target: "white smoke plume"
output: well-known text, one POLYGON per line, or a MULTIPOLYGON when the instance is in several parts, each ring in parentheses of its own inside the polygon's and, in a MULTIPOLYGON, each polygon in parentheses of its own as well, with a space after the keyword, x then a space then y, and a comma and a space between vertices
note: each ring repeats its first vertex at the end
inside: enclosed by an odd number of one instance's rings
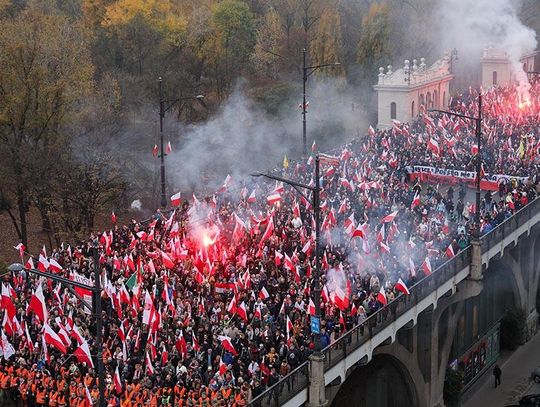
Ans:
MULTIPOLYGON (((253 171, 263 171, 280 166, 286 153, 289 159, 301 155, 302 135, 302 122, 301 111, 298 106, 301 101, 301 95, 296 95, 284 104, 277 115, 270 115, 258 108, 239 86, 214 116, 204 123, 176 130, 178 137, 171 135, 174 144, 178 146, 167 159, 168 179, 174 190, 195 190, 201 193, 215 190, 222 183, 227 173, 231 175, 235 183, 246 177, 253 171)), ((307 140, 308 150, 315 138, 320 149, 332 148, 354 137, 359 129, 365 129, 365 116, 355 93, 348 93, 333 81, 313 82, 309 84, 307 124, 308 133, 307 140)))
POLYGON ((442 0, 438 9, 438 13, 434 35, 440 36, 440 42, 444 50, 458 49, 460 56, 460 65, 465 61, 469 61, 477 66, 478 61, 485 47, 491 45, 506 52, 511 62, 516 80, 519 82, 521 91, 528 92, 529 86, 527 76, 523 69, 520 59, 524 54, 535 50, 537 44, 536 33, 520 21, 518 14, 521 2, 516 0, 442 0))

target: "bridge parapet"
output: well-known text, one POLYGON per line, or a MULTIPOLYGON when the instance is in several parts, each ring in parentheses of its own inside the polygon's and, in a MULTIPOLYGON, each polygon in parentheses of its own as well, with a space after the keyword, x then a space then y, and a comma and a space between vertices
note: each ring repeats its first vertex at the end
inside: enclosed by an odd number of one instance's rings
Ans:
MULTIPOLYGON (((470 273, 471 255, 473 249, 469 246, 441 265, 431 274, 425 277, 410 288, 410 295, 400 295, 385 307, 379 310, 323 350, 324 358, 325 384, 328 385, 340 376, 342 382, 348 370, 356 364, 369 362, 376 347, 388 341, 393 342, 399 329, 408 324, 415 325, 419 314, 429 308, 435 309, 439 299, 450 294, 454 294, 457 284, 467 278, 470 273)), ((488 265, 491 258, 503 253, 511 240, 516 244, 520 236, 525 233, 529 234, 532 227, 540 221, 540 198, 537 198, 480 239, 482 258, 482 264, 488 265)), ((307 401, 307 388, 309 384, 309 362, 305 362, 250 402, 251 406, 298 406, 307 401)))

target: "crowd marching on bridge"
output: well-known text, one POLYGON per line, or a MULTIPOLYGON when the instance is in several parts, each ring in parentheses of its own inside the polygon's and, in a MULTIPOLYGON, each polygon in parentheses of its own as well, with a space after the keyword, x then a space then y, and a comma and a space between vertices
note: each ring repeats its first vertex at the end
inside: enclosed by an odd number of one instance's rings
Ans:
MULTIPOLYGON (((92 236, 78 245, 64 244, 48 253, 45 248, 32 259, 22 245, 17 245, 23 264, 67 277, 93 279, 93 241, 98 240, 103 304, 103 356, 108 406, 244 406, 307 359, 314 347, 309 321, 315 311, 311 290, 314 272, 314 217, 310 203, 285 184, 248 180, 233 184, 230 176, 214 195, 198 200, 195 196, 181 200, 178 194, 171 198, 173 212, 157 212, 150 221, 119 226, 114 218, 112 229, 92 236)), ((321 268, 322 272, 321 343, 324 348, 399 295, 408 295, 410 287, 468 245, 474 224, 475 205, 467 201, 467 188, 475 179, 416 175, 414 165, 472 172, 478 151, 473 123, 442 114, 431 115, 424 111, 410 124, 395 123, 388 131, 370 128, 366 137, 350 142, 321 164, 321 268)), ((1 305, 2 310, 0 379, 1 397, 32 406, 90 406, 98 399, 95 353, 95 325, 92 318, 69 291, 60 285, 23 271, 3 283, 1 305)), ((484 91, 482 163, 486 181, 481 204, 481 234, 486 233, 537 197, 539 155, 538 86, 534 84, 525 103, 517 99, 515 86, 484 91)), ((285 177, 314 186, 314 155, 278 171, 285 177)), ((478 114, 474 90, 451 100, 450 109, 473 116, 478 114)))

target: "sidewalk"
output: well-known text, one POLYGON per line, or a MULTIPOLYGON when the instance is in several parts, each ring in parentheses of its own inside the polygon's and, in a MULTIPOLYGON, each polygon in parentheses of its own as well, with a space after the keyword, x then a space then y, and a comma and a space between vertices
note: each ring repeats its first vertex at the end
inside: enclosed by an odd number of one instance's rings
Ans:
POLYGON ((476 407, 480 406, 501 407, 508 405, 517 404, 517 402, 523 395, 540 393, 540 384, 537 384, 530 380, 531 373, 536 367, 540 366, 540 333, 537 333, 531 340, 512 353, 503 351, 497 362, 502 369, 501 385, 495 389, 494 386, 494 378, 492 374, 492 370, 487 371, 465 394, 462 399, 462 407, 476 407))

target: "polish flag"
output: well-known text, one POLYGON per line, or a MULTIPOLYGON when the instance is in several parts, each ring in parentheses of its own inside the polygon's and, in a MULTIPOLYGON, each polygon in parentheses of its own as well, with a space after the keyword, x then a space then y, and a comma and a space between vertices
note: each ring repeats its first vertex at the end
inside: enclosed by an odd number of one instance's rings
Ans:
POLYGON ((20 254, 21 259, 23 259, 24 253, 26 249, 26 247, 21 243, 20 243, 16 246, 14 246, 15 249, 19 251, 19 256, 20 254))
POLYGON ((473 144, 471 147, 471 155, 475 155, 478 154, 478 146, 477 144, 473 144))
POLYGON ((266 229, 259 243, 259 246, 262 247, 266 241, 267 240, 270 238, 274 231, 274 225, 273 218, 270 218, 270 220, 266 229))
POLYGON ((416 206, 420 205, 420 199, 419 194, 420 193, 416 192, 411 204, 411 210, 413 210, 416 206))
POLYGON ((79 343, 77 344, 82 344, 85 340, 81 334, 77 326, 74 324, 71 331, 71 336, 79 343))
POLYGON ((254 317, 252 318, 262 320, 262 316, 260 306, 255 306, 254 313, 254 317))
POLYGON ((53 258, 49 259, 49 270, 55 273, 59 273, 63 270, 62 266, 54 259, 53 258))
POLYGON ((381 240, 380 245, 381 249, 383 252, 390 253, 390 247, 383 242, 381 240))
POLYGON ((220 359, 219 363, 219 367, 218 371, 220 376, 224 376, 226 373, 228 369, 226 364, 225 364, 221 358, 220 359))
POLYGON ((312 299, 310 297, 308 308, 308 314, 314 316, 315 316, 316 311, 315 310, 315 305, 312 299))
POLYGON ((446 248, 445 252, 448 258, 450 259, 454 257, 455 255, 454 250, 452 244, 451 244, 446 248))
POLYGON ((119 372, 118 366, 117 364, 115 371, 115 373, 113 379, 115 387, 116 392, 117 394, 121 394, 122 392, 122 387, 121 378, 119 372))
POLYGON ((36 315, 41 321, 43 324, 48 318, 48 314, 41 284, 39 284, 31 298, 28 309, 33 311, 36 315))
POLYGON ((395 285, 395 289, 401 292, 406 295, 409 295, 410 293, 410 292, 406 285, 400 277, 395 285))
POLYGON ((270 195, 267 197, 267 203, 270 205, 274 205, 274 204, 282 201, 282 198, 280 194, 279 193, 275 193, 270 195))
POLYGON ((244 302, 243 302, 238 306, 236 311, 239 316, 246 322, 248 321, 248 317, 246 307, 244 302))
POLYGON ((201 349, 195 334, 193 334, 192 337, 192 347, 195 352, 197 352, 201 349))
POLYGON ((86 340, 84 340, 76 349, 73 354, 74 354, 79 362, 86 362, 87 366, 92 366, 90 367, 94 368, 94 364, 91 357, 91 353, 89 347, 89 346, 86 340))
POLYGON ((172 149, 171 142, 169 141, 166 146, 166 150, 165 152, 166 154, 170 154, 172 151, 172 149))
POLYGON ((373 127, 370 125, 368 128, 368 133, 370 136, 374 136, 376 133, 373 127))
POLYGON ((358 237, 362 238, 363 239, 365 238, 365 234, 363 225, 360 225, 360 224, 352 231, 351 238, 358 237))
POLYGON ((217 192, 217 193, 221 193, 225 192, 230 184, 230 183, 232 179, 230 175, 228 174, 223 184, 219 189, 217 192))
POLYGON ((159 156, 158 155, 158 148, 157 144, 155 144, 152 149, 152 155, 155 157, 159 156))
POLYGON ((147 371, 149 375, 153 375, 154 373, 154 368, 152 364, 152 362, 148 353, 149 352, 146 352, 145 361, 147 369, 147 371))
POLYGON ((117 219, 117 218, 114 211, 112 211, 111 216, 111 221, 114 225, 116 223, 117 219))
POLYGON ((384 223, 388 223, 394 221, 395 218, 398 212, 399 211, 395 211, 390 214, 383 217, 382 222, 384 223))
POLYGON ((387 298, 383 287, 382 289, 382 286, 376 297, 376 300, 380 302, 382 305, 386 306, 387 304, 387 298))
POLYGON ((440 154, 439 144, 438 143, 436 139, 430 138, 427 145, 428 149, 432 151, 435 155, 439 156, 440 154))
POLYGON ((0 305, 2 309, 5 309, 7 313, 9 319, 12 320, 16 313, 16 309, 14 304, 12 300, 12 295, 8 286, 2 284, 1 297, 0 305))
POLYGON ((28 331, 28 324, 25 324, 25 333, 28 347, 31 352, 35 351, 34 350, 34 344, 30 335, 28 331))
POLYGON ((263 286, 258 295, 260 299, 264 301, 265 299, 269 298, 270 295, 269 294, 265 287, 264 288, 263 286))
POLYGON ((276 250, 275 251, 275 263, 276 267, 279 267, 284 256, 281 253, 276 250))
POLYGON ((227 307, 227 311, 230 315, 234 315, 237 311, 236 300, 236 298, 234 294, 230 302, 227 307))
POLYGON ((416 268, 413 261, 411 257, 409 259, 409 270, 412 276, 415 277, 416 275, 416 268))
POLYGON ((286 316, 286 331, 287 343, 289 343, 290 339, 291 333, 294 327, 288 316, 286 316))
POLYGON ((334 298, 333 300, 335 304, 340 310, 344 310, 348 308, 349 306, 349 299, 344 291, 338 286, 337 286, 334 294, 334 298))
POLYGON ((53 346, 58 350, 63 353, 67 353, 67 350, 64 344, 58 334, 50 327, 48 323, 45 323, 43 329, 44 327, 43 337, 44 335, 45 341, 46 343, 53 346))
POLYGON ((255 191, 254 189, 249 196, 247 200, 248 203, 254 203, 256 202, 256 198, 255 191))
POLYGON ((316 140, 313 140, 312 147, 311 145, 311 150, 314 154, 317 150, 317 147, 316 140))
POLYGON ((238 354, 234 348, 231 341, 231 338, 227 336, 221 336, 222 335, 218 336, 218 338, 221 342, 221 344, 225 350, 229 351, 231 353, 235 356, 239 355, 238 354))
POLYGON ((147 325, 151 325, 150 324, 153 319, 153 314, 155 313, 155 309, 152 298, 151 297, 147 289, 145 292, 145 301, 143 313, 142 323, 147 325))
POLYGON ((29 257, 28 261, 25 263, 24 268, 28 270, 29 269, 35 269, 35 268, 32 257, 29 257))
POLYGON ((171 203, 171 205, 175 207, 179 206, 181 202, 181 192, 179 192, 170 197, 171 203))
POLYGON ((47 256, 42 253, 39 254, 38 263, 38 270, 45 272, 47 271, 49 267, 49 263, 46 257, 47 256))
POLYGON ((427 256, 422 264, 422 269, 424 272, 424 273, 426 276, 431 274, 432 273, 432 269, 429 258, 427 256))
POLYGON ((172 269, 175 267, 175 263, 172 260, 168 254, 163 251, 161 251, 161 258, 164 266, 168 269, 172 269))

